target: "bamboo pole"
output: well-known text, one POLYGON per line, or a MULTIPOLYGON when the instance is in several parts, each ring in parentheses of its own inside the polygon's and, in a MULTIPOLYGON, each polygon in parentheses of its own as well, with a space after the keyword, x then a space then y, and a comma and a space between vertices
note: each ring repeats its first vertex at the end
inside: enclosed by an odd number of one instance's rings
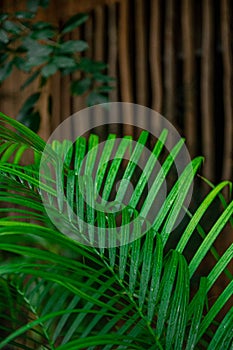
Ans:
POLYGON ((136 50, 135 57, 135 63, 136 73, 135 71, 136 79, 136 103, 146 106, 148 103, 148 92, 147 73, 146 75, 147 69, 146 41, 145 34, 146 29, 145 18, 145 4, 144 0, 135 0, 135 33, 136 39, 135 52, 136 50))
MULTIPOLYGON (((73 114, 85 108, 86 106, 85 101, 86 95, 82 96, 76 96, 72 97, 72 103, 71 110, 71 114, 73 114)), ((78 27, 75 32, 75 33, 71 34, 73 35, 72 39, 75 40, 82 40, 81 31, 80 27, 78 27)), ((72 74, 72 79, 74 80, 78 80, 82 79, 82 73, 79 71, 77 71, 72 74)))
POLYGON ((232 54, 231 39, 232 37, 230 16, 232 12, 232 7, 229 0, 221 0, 221 26, 222 50, 223 69, 224 73, 223 80, 223 91, 224 113, 224 155, 223 162, 222 179, 231 179, 232 173, 232 161, 233 139, 233 103, 232 99, 233 95, 233 72, 232 65, 233 59, 232 54))
POLYGON ((89 17, 87 21, 84 25, 84 39, 88 44, 89 45, 88 49, 85 53, 85 56, 89 58, 93 58, 94 53, 93 52, 94 43, 93 38, 94 29, 93 20, 93 12, 89 17))
MULTIPOLYGON (((97 61, 106 61, 105 56, 104 58, 105 44, 105 29, 106 27, 104 14, 104 10, 103 6, 97 6, 94 10, 94 34, 93 32, 94 40, 94 59, 97 61)), ((93 112, 93 118, 99 118, 101 124, 95 132, 99 135, 100 138, 105 138, 107 135, 108 130, 108 126, 106 123, 106 119, 104 113, 101 114, 101 116, 98 112, 97 114, 93 112)))
POLYGON ((51 91, 51 81, 49 80, 46 85, 42 92, 42 94, 39 103, 39 109, 41 117, 41 120, 39 132, 38 134, 44 139, 46 140, 49 138, 51 131, 51 127, 49 109, 49 98, 51 91))
POLYGON ((195 67, 195 57, 194 36, 193 13, 194 15, 193 6, 193 2, 189 0, 183 0, 182 5, 182 11, 181 15, 182 23, 182 38, 184 61, 183 76, 185 103, 184 130, 185 137, 187 138, 187 142, 190 152, 192 156, 196 155, 197 141, 197 134, 196 111, 196 103, 194 87, 195 76, 196 72, 195 67))
POLYGON ((165 47, 164 68, 165 76, 164 80, 165 90, 165 104, 164 111, 165 115, 171 123, 175 123, 175 64, 175 59, 174 40, 175 36, 174 29, 174 0, 167 0, 165 11, 165 47))
MULTIPOLYGON (((108 20, 109 18, 108 25, 108 73, 110 77, 113 77, 117 79, 111 84, 113 86, 113 90, 109 92, 109 98, 110 102, 118 102, 119 100, 119 93, 118 88, 119 90, 118 71, 118 47, 117 24, 117 5, 115 4, 110 4, 108 7, 108 20)), ((108 130, 109 133, 115 133, 120 134, 119 126, 115 124, 116 125, 109 125, 108 130)))
MULTIPOLYGON (((116 78, 117 76, 117 47, 118 43, 117 30, 117 17, 116 4, 110 4, 108 7, 108 16, 109 20, 108 27, 108 34, 109 32, 108 39, 108 72, 109 76, 116 78)), ((114 82, 113 85, 115 87, 110 93, 110 101, 118 101, 118 87, 116 86, 117 82, 114 82)))
POLYGON ((61 122, 61 97, 60 99, 61 93, 61 78, 60 73, 56 73, 52 78, 51 84, 52 88, 51 92, 52 98, 52 110, 51 127, 51 131, 55 130, 55 129, 61 122))
POLYGON ((103 61, 104 59, 104 20, 103 7, 101 6, 97 6, 94 10, 94 18, 95 24, 93 29, 94 29, 93 33, 94 37, 93 44, 94 42, 94 59, 98 61, 103 61))
MULTIPOLYGON (((62 12, 66 12, 67 16, 71 16, 75 13, 82 12, 89 12, 96 8, 98 6, 102 6, 111 4, 119 2, 120 0, 72 0, 66 1, 68 0, 59 0, 59 7, 61 8, 62 12)), ((55 0, 54 0, 56 4, 58 2, 55 0)))
POLYGON ((214 155, 215 151, 214 146, 214 137, 213 104, 213 42, 214 38, 213 33, 213 9, 211 0, 203 0, 202 5, 203 3, 203 17, 202 24, 203 28, 202 43, 202 52, 201 75, 201 101, 202 123, 202 132, 203 138, 202 142, 203 146, 203 152, 205 157, 204 174, 209 180, 214 180, 214 155))
MULTIPOLYGON (((119 25, 119 54, 120 82, 120 86, 121 100, 124 102, 133 102, 132 85, 132 80, 130 67, 129 48, 129 2, 128 0, 124 0, 120 2, 119 25)), ((124 130, 125 134, 132 135, 133 133, 133 127, 130 125, 124 125, 124 130)), ((130 114, 128 118, 128 123, 133 124, 132 114, 130 114)))
POLYGON ((129 29, 128 25, 129 17, 129 0, 125 0, 120 3, 119 26, 119 54, 120 70, 121 92, 122 97, 122 101, 133 102, 132 89, 132 85, 130 68, 129 49, 129 29))
POLYGON ((162 113, 162 106, 163 92, 162 85, 163 87, 162 80, 162 74, 161 41, 161 21, 160 0, 151 0, 150 11, 151 15, 150 30, 150 47, 149 51, 150 63, 151 85, 152 93, 152 107, 156 112, 162 113))

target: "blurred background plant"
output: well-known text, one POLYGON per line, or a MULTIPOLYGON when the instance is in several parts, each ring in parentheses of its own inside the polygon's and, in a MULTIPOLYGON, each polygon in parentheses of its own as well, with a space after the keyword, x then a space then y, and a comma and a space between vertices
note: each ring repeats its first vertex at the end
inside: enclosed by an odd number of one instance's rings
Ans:
MULTIPOLYGON (((68 0, 49 0, 46 10, 39 6, 34 19, 29 20, 33 23, 40 21, 49 23, 61 32, 69 19, 76 14, 88 13, 88 19, 79 26, 64 35, 64 40, 82 40, 89 44, 89 48, 77 54, 81 58, 108 63, 104 72, 117 80, 108 84, 115 87, 110 91, 102 94, 111 101, 128 102, 136 103, 154 109, 169 120, 185 138, 192 157, 203 155, 206 161, 201 174, 215 183, 232 177, 232 137, 233 119, 232 114, 233 78, 232 55, 232 24, 233 4, 232 0, 216 0, 213 5, 207 0, 147 0, 68 0)), ((55 74, 51 75, 43 89, 37 105, 41 116, 39 135, 46 140, 56 127, 69 116, 86 107, 88 91, 82 95, 74 96, 70 93, 70 86, 74 80, 83 80, 87 74, 78 70, 71 74, 63 75, 59 69, 55 74)), ((30 94, 38 92, 39 76, 31 83, 29 88, 20 91, 20 86, 26 81, 28 74, 14 67, 12 73, 0 86, 0 103, 2 112, 13 117, 17 116, 20 107, 30 94)), ((0 0, 0 14, 8 13, 11 17, 18 11, 25 11, 26 6, 37 7, 38 1, 16 0, 0 0)), ((134 135, 133 127, 126 124, 124 134, 134 135)), ((117 126, 113 126, 108 132, 118 133, 117 126)), ((102 99, 94 90, 93 100, 102 99)), ((151 130, 149 120, 147 130, 151 130)), ((83 86, 89 82, 84 80, 83 86)), ((110 89, 103 87, 105 91, 110 89)))
MULTIPOLYGON (((21 90, 27 88, 37 79, 37 91, 30 95, 23 104, 20 109, 16 118, 21 122, 37 132, 40 125, 41 116, 38 106, 38 102, 50 78, 59 71, 63 75, 70 75, 78 71, 80 75, 79 79, 72 79, 70 86, 70 94, 75 95, 80 95, 85 94, 87 107, 88 106, 109 101, 108 100, 106 93, 112 89, 108 82, 114 80, 104 73, 107 65, 102 62, 93 60, 82 56, 82 53, 88 49, 88 43, 83 40, 69 40, 69 34, 83 24, 88 18, 87 14, 79 13, 74 15, 67 20, 63 25, 59 27, 48 21, 42 21, 37 19, 38 8, 46 9, 49 4, 49 0, 39 0, 33 1, 29 0, 26 4, 26 10, 0 14, 0 84, 10 76, 13 71, 14 67, 21 71, 27 73, 28 77, 20 86, 21 90)), ((52 97, 48 94, 48 108, 51 112, 52 97)))

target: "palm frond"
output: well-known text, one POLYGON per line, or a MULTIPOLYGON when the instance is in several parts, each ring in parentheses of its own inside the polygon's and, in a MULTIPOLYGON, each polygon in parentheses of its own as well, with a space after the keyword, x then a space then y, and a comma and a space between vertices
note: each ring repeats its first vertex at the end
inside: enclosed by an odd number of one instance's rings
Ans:
POLYGON ((203 159, 198 157, 185 167, 181 175, 174 179, 165 199, 144 236, 140 219, 134 221, 135 237, 130 241, 129 223, 134 219, 147 217, 151 210, 166 179, 172 174, 175 160, 183 146, 184 140, 175 145, 170 154, 163 159, 168 131, 163 131, 146 162, 142 173, 137 173, 137 165, 148 139, 148 133, 143 131, 135 145, 131 137, 124 137, 119 144, 115 135, 109 135, 104 147, 100 152, 98 137, 92 134, 87 141, 81 137, 73 145, 69 140, 62 143, 55 141, 52 145, 49 159, 53 159, 55 179, 51 180, 49 167, 42 183, 39 178, 39 162, 46 145, 39 137, 17 122, 1 114, 0 119, 0 174, 1 178, 0 193, 0 248, 3 255, 0 266, 0 310, 1 328, 0 349, 10 345, 14 349, 105 349, 194 349, 206 344, 206 337, 213 334, 207 349, 229 349, 232 343, 232 330, 233 314, 230 308, 218 323, 215 319, 232 297, 233 281, 232 274, 228 271, 225 276, 228 280, 225 288, 211 306, 206 309, 209 292, 231 261, 233 254, 233 244, 220 256, 214 253, 217 261, 208 275, 199 278, 199 288, 193 291, 192 282, 201 264, 226 225, 230 222, 233 212, 233 204, 224 202, 221 191, 232 184, 225 181, 214 187, 195 210, 186 208, 185 201, 203 159), (42 191, 46 195, 53 217, 81 236, 84 221, 98 228, 98 237, 95 230, 87 232, 89 243, 97 242, 101 248, 83 245, 59 232, 48 216, 41 198, 42 191), (222 212, 210 228, 204 230, 202 219, 219 197, 223 205, 222 212), (171 234, 182 211, 186 213, 186 228, 180 229, 180 234, 172 249, 167 247, 172 238, 171 234), (197 232, 202 230, 204 238, 190 259, 186 258, 187 245, 197 232), (116 247, 117 238, 113 236, 107 242, 106 231, 109 227, 116 231, 119 217, 123 225, 123 232, 116 247), (31 165, 20 165, 22 154, 30 149, 35 156, 31 165), (113 198, 112 204, 120 209, 114 213, 105 213, 99 209, 113 198), (135 186, 127 204, 123 204, 129 181, 135 181, 135 186), (120 173, 122 180, 114 197, 114 188, 120 173), (154 168, 161 161, 161 168, 154 177, 154 168), (153 185, 147 190, 147 183, 151 176, 153 185), (123 158, 127 153, 128 163, 123 166, 123 158), (101 201, 96 201, 101 193, 101 201))

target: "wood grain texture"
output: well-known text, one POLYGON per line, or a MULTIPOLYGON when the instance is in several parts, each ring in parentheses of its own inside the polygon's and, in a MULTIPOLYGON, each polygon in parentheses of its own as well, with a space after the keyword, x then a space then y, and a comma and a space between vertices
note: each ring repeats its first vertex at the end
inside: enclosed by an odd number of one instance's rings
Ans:
MULTIPOLYGON (((145 104, 150 100, 148 106, 165 115, 176 126, 184 126, 182 131, 187 140, 191 155, 204 155, 206 159, 204 166, 204 175, 213 180, 230 179, 232 170, 232 118, 233 111, 232 98, 233 94, 232 49, 232 9, 233 5, 231 0, 216 0, 214 7, 211 0, 196 1, 192 0, 147 0, 103 0, 98 1, 80 0, 59 1, 59 7, 56 0, 50 0, 50 7, 44 11, 40 10, 37 19, 50 21, 56 25, 61 25, 72 15, 78 12, 89 11, 89 20, 72 34, 72 39, 86 40, 90 48, 81 55, 95 59, 102 59, 109 64, 108 74, 116 77, 116 89, 110 93, 110 101, 124 101, 145 104), (180 90, 182 95, 179 101, 180 90)), ((44 93, 39 103, 42 113, 42 127, 39 135, 45 138, 66 116, 86 107, 86 95, 71 98, 68 79, 81 79, 83 75, 78 72, 65 80, 57 73, 46 90, 53 98, 52 118, 47 118, 47 103, 44 93)), ((37 81, 23 92, 18 89, 27 77, 24 73, 14 70, 13 74, 0 86, 0 101, 1 111, 14 117, 28 96, 37 90, 37 81)), ((15 1, 1 0, 1 10, 8 11, 24 10, 27 0, 15 1)), ((126 127, 127 134, 132 132, 132 128, 126 127)))
POLYGON ((165 91, 164 112, 165 116, 171 123, 175 124, 175 55, 174 40, 175 36, 174 25, 174 14, 175 16, 174 0, 167 0, 165 8, 165 39, 164 46, 165 44, 164 61, 164 83, 165 91))
POLYGON ((196 95, 195 91, 194 86, 196 80, 195 57, 194 33, 193 2, 189 0, 182 0, 182 11, 181 15, 182 23, 182 38, 183 60, 183 73, 184 95, 184 132, 191 155, 193 156, 196 154, 197 146, 197 115, 196 104, 197 102, 195 97, 196 95))
POLYGON ((224 155, 223 162, 222 179, 232 179, 232 171, 233 133, 233 71, 232 36, 231 26, 232 7, 232 3, 228 0, 221 0, 221 28, 222 50, 223 70, 224 74, 223 79, 223 89, 224 111, 224 155))
POLYGON ((135 67, 136 89, 136 99, 137 103, 146 106, 148 105, 148 82, 147 69, 148 61, 147 63, 146 43, 145 30, 141 29, 146 27, 145 18, 145 4, 144 0, 135 0, 135 35, 136 39, 135 52, 135 67))
POLYGON ((214 110, 213 103, 213 78, 214 73, 213 60, 214 54, 213 50, 214 40, 214 36, 213 29, 214 31, 213 16, 213 9, 211 0, 203 0, 202 4, 203 8, 202 31, 203 31, 202 38, 202 56, 201 79, 201 101, 202 123, 202 131, 203 139, 202 139, 204 158, 205 156, 205 162, 203 171, 205 176, 210 180, 214 180, 214 149, 215 151, 214 142, 214 129, 213 114, 214 110))
MULTIPOLYGON (((130 1, 126 0, 120 3, 119 20, 119 62, 120 88, 120 94, 122 102, 133 102, 132 81, 131 71, 130 67, 129 48, 129 28, 128 24, 129 20, 129 2, 130 1)), ((131 124, 133 124, 133 117, 130 113, 129 120, 129 125, 124 125, 124 133, 129 135, 133 135, 133 128, 131 124)))
MULTIPOLYGON (((117 75, 118 75, 117 71, 118 59, 118 46, 117 25, 117 9, 116 4, 110 4, 108 7, 108 20, 109 18, 108 25, 108 75, 117 79, 117 75)), ((118 101, 118 91, 117 80, 112 84, 115 88, 110 92, 109 96, 110 100, 114 102, 118 101)))
POLYGON ((162 51, 161 44, 162 46, 161 39, 161 11, 160 0, 151 0, 150 13, 151 17, 150 24, 150 47, 149 51, 150 65, 151 85, 152 95, 152 107, 156 112, 162 113, 163 90, 162 75, 162 56, 161 49, 162 51))

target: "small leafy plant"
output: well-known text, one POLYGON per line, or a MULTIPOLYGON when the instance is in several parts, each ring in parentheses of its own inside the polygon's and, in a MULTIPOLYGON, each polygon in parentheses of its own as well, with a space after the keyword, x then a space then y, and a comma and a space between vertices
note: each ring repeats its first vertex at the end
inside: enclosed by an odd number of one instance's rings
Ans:
MULTIPOLYGON (((46 8, 50 2, 46 0, 27 1, 27 10, 13 13, 0 13, 0 84, 8 78, 15 68, 28 74, 29 76, 21 86, 21 90, 27 87, 37 79, 38 83, 38 91, 30 96, 22 106, 17 116, 18 120, 26 125, 36 132, 39 128, 40 122, 40 113, 37 107, 42 92, 50 78, 59 72, 63 75, 71 75, 76 72, 80 72, 80 79, 72 79, 70 87, 70 92, 73 96, 86 94, 86 102, 88 106, 100 103, 107 102, 107 94, 112 88, 109 84, 113 79, 104 73, 106 69, 107 65, 102 62, 92 60, 83 56, 83 52, 88 49, 88 43, 82 40, 68 40, 67 36, 74 32, 76 28, 83 24, 88 18, 88 14, 75 14, 60 28, 49 22, 41 21, 36 20, 36 15, 39 7, 46 8)), ((48 105, 52 104, 50 95, 48 105)))
MULTIPOLYGON (((130 243, 108 249, 82 245, 59 232, 47 216, 40 196, 39 169, 40 160, 45 144, 41 138, 16 121, 0 114, 0 174, 1 178, 0 187, 1 212, 0 227, 0 248, 2 252, 0 287, 0 349, 57 349, 61 350, 94 349, 184 349, 188 350, 195 349, 223 350, 232 349, 233 308, 224 309, 232 296, 233 284, 232 273, 227 269, 233 255, 232 243, 220 257, 214 247, 215 239, 221 235, 225 225, 231 222, 233 210, 233 202, 227 203, 220 192, 231 183, 225 181, 213 187, 196 209, 191 212, 186 208, 186 225, 178 230, 177 241, 168 248, 169 237, 168 224, 173 226, 183 206, 183 200, 192 181, 188 175, 190 166, 196 174, 203 158, 197 157, 187 167, 171 188, 152 227, 145 235, 130 243), (214 201, 220 198, 222 210, 216 220, 206 227, 204 219, 214 201), (227 285, 213 302, 209 301, 209 292, 223 273, 227 285), (205 260, 207 253, 213 254, 215 264, 205 276, 200 275, 200 266, 205 260), (34 154, 34 163, 27 165, 20 164, 22 155, 29 151, 34 154), (189 241, 199 237, 199 242, 194 252, 187 254, 189 241), (183 188, 182 193, 177 192, 181 183, 183 188), (215 317, 222 313, 220 320, 215 317)), ((79 174, 86 152, 98 144, 98 137, 92 134, 88 139, 80 138, 72 146, 69 141, 54 142, 53 147, 62 154, 68 146, 70 150, 61 176, 70 207, 84 219, 103 229, 106 225, 116 225, 114 214, 111 218, 93 214, 90 207, 82 202, 79 191, 79 174)), ((96 181, 106 199, 110 197, 125 150, 131 150, 130 160, 123 173, 123 178, 130 180, 134 173, 135 152, 133 147, 129 147, 130 137, 123 138, 118 150, 122 155, 112 161, 109 169, 105 166, 110 156, 108 140, 114 141, 115 135, 110 135, 99 162, 96 181)), ((71 211, 65 216, 63 210, 56 209, 61 203, 63 194, 57 186, 47 186, 46 191, 55 210, 57 219, 69 224, 73 221, 71 211)), ((182 139, 164 160, 161 166, 165 175, 171 171, 174 161, 182 146, 182 139)), ((156 160, 162 154, 168 131, 164 130, 155 145, 153 152, 156 160)), ((143 199, 144 179, 138 175, 138 182, 132 196, 143 199)), ((96 158, 87 159, 85 171, 90 172, 95 166, 96 158)), ((121 215, 125 223, 129 222, 129 211, 138 209, 132 206, 121 215)), ((149 135, 144 130, 137 141, 144 145, 149 135)), ((146 206, 153 206, 154 197, 149 194, 146 206)), ((154 166, 146 166, 145 170, 149 176, 154 166)), ((157 188, 161 183, 158 178, 154 180, 157 188)), ((124 195, 119 187, 118 198, 124 195)))

